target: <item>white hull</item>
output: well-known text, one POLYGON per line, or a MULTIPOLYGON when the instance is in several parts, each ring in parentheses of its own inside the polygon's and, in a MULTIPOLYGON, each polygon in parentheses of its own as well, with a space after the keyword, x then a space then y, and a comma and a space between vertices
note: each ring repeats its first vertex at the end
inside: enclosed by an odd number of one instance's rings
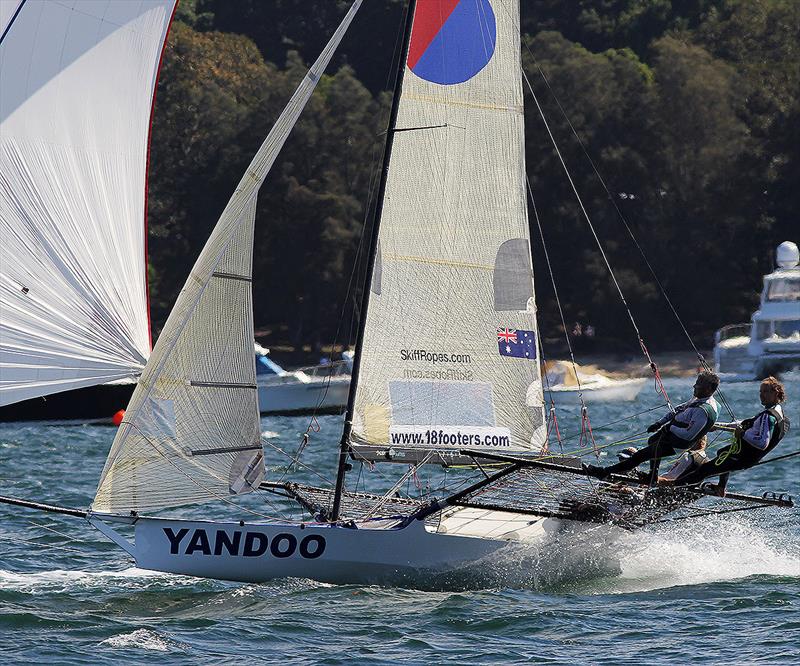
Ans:
POLYGON ((298 379, 291 373, 285 376, 272 378, 265 382, 258 381, 258 397, 259 409, 262 414, 304 412, 341 412, 347 404, 350 380, 349 375, 330 378, 314 378, 305 382, 298 379))
POLYGON ((532 570, 548 551, 559 556, 558 570, 564 571, 564 554, 570 554, 578 562, 590 562, 614 569, 617 564, 597 560, 598 539, 605 545, 616 537, 616 528, 514 514, 459 509, 441 522, 449 525, 446 532, 415 520, 405 526, 396 520, 376 520, 363 523, 356 528, 318 524, 244 524, 140 518, 135 524, 135 544, 131 551, 139 568, 199 577, 255 583, 286 577, 298 577, 336 584, 392 585, 429 588, 504 585, 523 585, 541 573, 532 570), (572 548, 563 542, 564 535, 571 530, 577 540, 572 548), (482 531, 479 536, 471 526, 482 531))
POLYGON ((552 398, 557 406, 564 405, 579 405, 581 392, 585 401, 594 403, 609 402, 623 402, 635 400, 645 383, 643 378, 615 381, 599 386, 582 386, 581 391, 575 386, 566 387, 552 386, 549 390, 545 389, 545 396, 547 403, 552 398))
POLYGON ((714 353, 716 372, 737 377, 734 381, 757 380, 772 375, 779 375, 800 368, 800 271, 797 246, 787 241, 779 245, 776 256, 778 266, 772 273, 765 275, 759 309, 754 312, 749 323, 726 326, 716 331, 714 353))

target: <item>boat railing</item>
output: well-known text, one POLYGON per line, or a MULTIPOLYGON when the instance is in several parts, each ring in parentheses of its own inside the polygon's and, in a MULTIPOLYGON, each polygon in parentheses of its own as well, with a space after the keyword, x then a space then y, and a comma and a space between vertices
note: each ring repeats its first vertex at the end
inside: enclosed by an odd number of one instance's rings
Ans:
POLYGON ((725 326, 716 331, 715 336, 715 343, 718 344, 723 341, 737 337, 750 337, 751 331, 751 323, 742 323, 740 324, 734 324, 725 326))
POLYGON ((322 378, 329 377, 350 376, 350 362, 345 360, 340 360, 329 363, 299 368, 295 371, 302 372, 310 377, 322 378))

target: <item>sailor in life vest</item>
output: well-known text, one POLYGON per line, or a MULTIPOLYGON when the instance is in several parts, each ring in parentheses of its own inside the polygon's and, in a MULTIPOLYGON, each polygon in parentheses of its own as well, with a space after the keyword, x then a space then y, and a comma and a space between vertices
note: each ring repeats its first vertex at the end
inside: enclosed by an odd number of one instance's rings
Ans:
POLYGON ((762 381, 760 388, 760 400, 764 409, 754 417, 729 423, 716 423, 714 429, 720 430, 732 430, 734 434, 734 443, 719 450, 715 458, 704 463, 694 470, 680 477, 678 481, 681 485, 689 485, 698 483, 708 477, 720 475, 719 485, 707 487, 723 498, 730 472, 751 468, 776 447, 788 431, 790 425, 789 420, 784 414, 781 404, 785 399, 785 391, 783 385, 772 376, 762 381))
POLYGON ((655 433, 648 439, 648 445, 627 458, 615 464, 604 467, 585 464, 583 467, 587 474, 602 479, 610 474, 627 472, 634 469, 645 461, 651 461, 650 472, 647 478, 654 482, 657 478, 659 465, 661 458, 674 455, 678 451, 684 451, 695 446, 714 426, 719 410, 713 395, 719 385, 719 378, 714 372, 704 371, 699 373, 693 388, 694 395, 692 399, 682 404, 648 427, 647 432, 655 433))

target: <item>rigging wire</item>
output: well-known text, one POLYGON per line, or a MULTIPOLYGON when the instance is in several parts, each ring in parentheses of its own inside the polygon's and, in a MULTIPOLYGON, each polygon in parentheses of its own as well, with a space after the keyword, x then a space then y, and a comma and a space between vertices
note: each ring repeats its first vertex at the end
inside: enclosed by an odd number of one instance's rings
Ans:
POLYGON ((33 546, 61 550, 68 552, 76 553, 80 555, 86 555, 85 551, 74 548, 60 545, 40 543, 31 539, 26 539, 16 536, 15 536, 13 540, 15 544, 18 543, 24 543, 33 546))
MULTIPOLYGON (((658 409, 662 409, 667 406, 665 403, 648 408, 613 421, 607 422, 598 426, 595 426, 594 430, 597 431, 625 421, 631 420, 639 416, 649 413, 658 409)), ((579 436, 579 433, 574 433, 564 437, 564 441, 569 441, 574 439, 579 436)))
MULTIPOLYGON (((570 340, 561 303, 544 236, 543 229, 529 178, 526 173, 527 192, 530 198, 542 245, 561 321, 577 385, 581 411, 582 428, 585 429, 589 421, 588 410, 583 397, 582 388, 573 349, 570 340)), ((555 405, 552 390, 550 394, 551 404, 551 413, 555 417, 555 405)), ((591 438, 593 449, 597 448, 592 434, 591 438)), ((559 435, 559 445, 561 445, 560 434, 559 435)), ((557 421, 555 427, 558 431, 557 421)), ((591 434, 591 428, 589 424, 589 431, 591 434)))
POLYGON ((771 458, 757 462, 754 466, 762 465, 770 463, 800 455, 800 450, 787 454, 771 458))
MULTIPOLYGON (((284 474, 281 478, 281 481, 293 463, 306 470, 310 472, 326 484, 331 484, 331 480, 318 472, 313 468, 307 465, 287 452, 271 442, 262 440, 262 443, 265 443, 277 452, 290 459, 290 464, 284 472, 284 474)), ((301 445, 301 453, 304 445, 301 445)))
POLYGON ((554 395, 550 382, 549 375, 546 370, 547 363, 541 338, 541 336, 536 336, 538 349, 542 363, 543 374, 543 382, 550 400, 549 410, 547 416, 547 427, 545 439, 542 449, 542 453, 546 454, 550 452, 550 437, 552 433, 555 433, 560 452, 563 453, 563 445, 558 421, 554 395))
MULTIPOLYGON (((354 294, 353 286, 355 279, 361 268, 361 260, 370 215, 378 185, 380 181, 380 170, 375 166, 378 162, 380 142, 374 142, 372 149, 369 184, 367 190, 367 197, 359 240, 355 253, 355 257, 345 292, 345 296, 337 323, 337 327, 334 337, 332 348, 335 349, 338 345, 339 336, 344 323, 346 311, 351 298, 354 294)), ((324 391, 317 403, 309 419, 309 425, 298 449, 296 456, 292 459, 292 463, 296 462, 309 442, 311 430, 318 433, 321 427, 311 428, 316 420, 316 416, 328 393, 332 376, 328 374, 324 391)), ((398 53, 401 48, 403 32, 402 26, 397 32, 384 87, 384 90, 389 90, 393 73, 396 69, 395 61, 401 57, 398 53)), ((356 319, 356 308, 352 308, 350 319, 350 329, 348 333, 348 346, 353 337, 353 330, 356 319)), ((284 473, 288 473, 289 467, 284 473)))
MULTIPOLYGON (((546 75, 526 41, 521 40, 525 47, 548 90, 596 176, 623 225, 645 263, 658 288, 688 341, 704 370, 713 371, 711 367, 694 342, 677 310, 634 233, 627 219, 607 185, 599 170, 574 126, 555 92, 552 88, 546 75)), ((717 388, 717 394, 731 417, 735 418, 733 410, 722 391, 717 388)), ((532 87, 527 77, 523 72, 529 88, 533 94, 532 87)))
POLYGON ((32 525, 27 529, 39 528, 48 531, 69 541, 81 544, 88 542, 82 539, 78 539, 73 536, 66 534, 55 529, 51 526, 43 523, 39 523, 29 518, 28 522, 32 525))
POLYGON ((659 392, 666 400, 672 410, 672 405, 667 392, 663 385, 657 365, 653 360, 645 344, 633 314, 629 306, 589 215, 586 209, 550 127, 543 110, 535 93, 526 72, 523 69, 522 74, 538 110, 557 156, 562 166, 581 210, 602 257, 637 336, 640 347, 649 364, 654 376, 659 392))

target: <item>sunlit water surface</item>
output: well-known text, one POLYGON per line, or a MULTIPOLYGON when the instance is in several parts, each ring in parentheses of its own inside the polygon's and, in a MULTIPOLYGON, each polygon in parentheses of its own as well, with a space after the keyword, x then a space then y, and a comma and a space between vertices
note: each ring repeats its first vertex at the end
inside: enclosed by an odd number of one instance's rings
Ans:
MULTIPOLYGON (((147 572, 134 567, 125 554, 80 520, 0 505, 0 663, 232 663, 251 659, 285 663, 509 663, 520 662, 626 664, 723 663, 800 664, 800 510, 750 512, 664 525, 660 529, 629 535, 617 548, 622 571, 617 575, 538 575, 537 571, 509 572, 514 587, 454 592, 325 585, 306 580, 282 580, 260 585, 242 585, 147 572)), ((0 424, 0 493, 82 508, 89 504, 114 433, 110 427, 0 424)), ((800 495, 800 456, 780 463, 758 467, 732 479, 731 488, 742 491, 789 490, 800 495)), ((340 430, 340 419, 325 416, 302 459, 326 478, 331 477, 340 430)), ((264 418, 261 427, 270 443, 293 452, 308 425, 308 418, 264 418)), ((591 407, 595 427, 659 404, 654 392, 647 388, 635 403, 591 407)), ((739 417, 756 413, 758 384, 747 383, 722 387, 739 417)), ((778 452, 800 450, 800 381, 789 381, 787 412, 796 425, 778 452)), ((597 432, 600 445, 641 429, 653 415, 646 414, 597 432)), ((386 485, 380 475, 397 476, 399 468, 385 467, 361 476, 369 489, 386 485)), ((561 430, 568 434, 578 429, 577 410, 560 411, 561 430)), ((672 379, 666 386, 674 397, 686 396, 692 382, 672 379)), ((318 483, 311 471, 293 469, 291 478, 318 483)), ((193 515, 223 517, 225 509, 193 509, 193 515)), ((281 477, 280 460, 270 455, 270 478, 281 477)), ((259 498, 249 498, 250 506, 269 513, 259 498)))

